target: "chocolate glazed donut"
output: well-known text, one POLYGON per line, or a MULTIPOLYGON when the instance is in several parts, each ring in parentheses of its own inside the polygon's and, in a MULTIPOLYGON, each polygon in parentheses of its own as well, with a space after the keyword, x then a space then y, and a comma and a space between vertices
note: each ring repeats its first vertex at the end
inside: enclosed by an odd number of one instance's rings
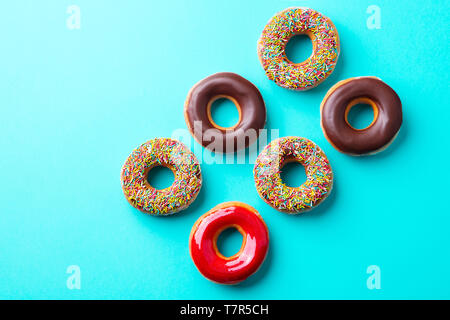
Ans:
POLYGON ((394 90, 378 78, 372 77, 360 77, 344 80, 338 83, 329 90, 322 102, 321 109, 321 125, 325 135, 329 142, 338 150, 344 153, 355 155, 374 154, 386 148, 395 138, 402 124, 402 107, 400 99, 394 90), (374 119, 370 125, 364 129, 355 129, 348 122, 347 116, 350 109, 358 103, 365 103, 372 106, 374 113, 374 119))
POLYGON ((212 75, 198 82, 190 91, 186 100, 184 113, 186 122, 191 133, 198 142, 204 146, 217 152, 233 152, 246 147, 255 142, 259 134, 259 130, 264 128, 266 117, 266 110, 264 101, 258 89, 250 82, 244 78, 234 73, 224 72, 212 75), (226 98, 231 100, 236 106, 239 112, 239 120, 237 124, 232 127, 225 128, 218 125, 212 120, 211 113, 211 106, 213 102, 220 98, 226 98))

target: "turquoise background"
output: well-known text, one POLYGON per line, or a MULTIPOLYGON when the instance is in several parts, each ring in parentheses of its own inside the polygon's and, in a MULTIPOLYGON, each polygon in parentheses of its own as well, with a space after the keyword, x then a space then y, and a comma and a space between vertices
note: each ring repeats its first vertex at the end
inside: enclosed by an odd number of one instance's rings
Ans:
MULTIPOLYGON (((0 52, 0 169, 0 298, 117 299, 332 299, 450 298, 450 220, 448 198, 449 44, 448 30, 450 6, 448 1, 345 1, 327 0, 305 1, 121 1, 3 1, 0 7, 0 29, 2 48, 0 52), (273 210, 258 197, 252 178, 252 164, 202 164, 204 185, 198 198, 188 210, 172 217, 161 218, 144 215, 130 206, 122 194, 119 177, 122 164, 135 147, 154 137, 170 137, 175 129, 186 129, 182 105, 191 86, 202 78, 219 71, 236 72, 253 82, 260 90, 268 107, 267 129, 279 129, 280 136, 294 135, 306 137, 316 142, 327 154, 335 173, 335 188, 327 201, 315 210, 302 216, 289 216, 273 210), (292 92, 277 86, 267 79, 256 55, 256 42, 266 22, 277 12, 289 6, 309 6, 330 17, 338 29, 341 40, 341 55, 334 73, 320 86, 308 92, 292 92), (353 157, 339 153, 326 141, 320 127, 319 105, 327 90, 339 80, 362 75, 377 75, 395 89, 403 102, 404 122, 398 138, 387 150, 375 156, 353 157), (189 257, 188 238, 192 226, 199 216, 219 203, 233 200, 243 201, 258 209, 268 225, 271 238, 269 255, 261 271, 239 286, 222 286, 208 281, 201 276, 189 257), (66 26, 67 6, 77 4, 81 10, 81 30, 69 30, 66 26), (381 8, 381 30, 366 28, 367 7, 373 3, 381 8), (368 265, 378 265, 381 270, 381 290, 369 290, 366 285, 368 265), (66 285, 69 265, 78 265, 81 270, 81 290, 69 290, 66 285)), ((236 246, 236 237, 230 237, 227 246, 236 246)), ((301 179, 301 171, 292 170, 292 175, 301 179)), ((203 150, 193 143, 197 155, 203 150)))

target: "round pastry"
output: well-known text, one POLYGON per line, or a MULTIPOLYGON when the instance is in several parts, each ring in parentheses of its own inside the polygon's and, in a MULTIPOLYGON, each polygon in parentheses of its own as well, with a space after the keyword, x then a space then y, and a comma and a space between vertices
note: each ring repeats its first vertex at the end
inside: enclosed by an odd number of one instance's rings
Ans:
POLYGON ((212 281, 223 284, 235 284, 244 280, 256 272, 263 262, 266 256, 268 250, 269 240, 268 231, 265 223, 262 218, 255 209, 248 205, 240 202, 226 202, 215 207, 206 213, 197 220, 192 229, 189 242, 190 253, 193 261, 200 272, 203 276, 212 281), (217 238, 222 231, 231 227, 235 228, 243 235, 243 242, 241 248, 238 253, 230 257, 226 257, 221 254, 217 247, 217 238))
POLYGON ((244 78, 234 73, 222 72, 210 76, 197 83, 189 92, 186 100, 184 113, 186 122, 189 130, 195 139, 205 147, 216 152, 233 152, 247 147, 257 139, 260 129, 263 129, 266 121, 266 110, 264 101, 258 89, 250 82, 244 78), (211 106, 214 101, 221 98, 226 98, 231 100, 236 106, 239 112, 239 120, 237 124, 231 127, 225 128, 218 125, 214 122, 211 116, 211 106))
POLYGON ((323 100, 321 106, 321 125, 326 138, 337 150, 347 154, 356 155, 374 154, 386 148, 395 138, 402 124, 402 105, 400 99, 394 90, 378 78, 374 77, 357 77, 344 80, 339 82, 330 89, 323 100), (349 123, 347 118, 349 110, 355 105, 361 103, 369 104, 373 109, 374 113, 374 118, 371 124, 365 129, 355 129, 349 123))
POLYGON ((156 215, 169 215, 184 209, 188 207, 196 198, 201 188, 202 182, 201 172, 199 163, 196 157, 185 145, 178 141, 167 138, 156 138, 143 144, 133 151, 124 164, 121 175, 122 188, 126 198, 131 205, 145 213, 156 215), (160 190, 154 188, 147 182, 147 176, 150 170, 156 166, 163 166, 172 170, 175 178, 173 183, 170 187, 160 190))
POLYGON ((275 140, 268 144, 258 156, 254 168, 254 176, 256 188, 260 196, 263 200, 274 208, 279 211, 290 213, 301 213, 310 210, 322 202, 331 193, 333 182, 333 175, 331 167, 327 158, 323 151, 314 143, 307 139, 299 137, 284 137, 275 140), (289 187, 284 184, 280 176, 282 167, 287 163, 295 161, 301 163, 305 168, 307 178, 306 182, 299 187, 289 187))
POLYGON ((318 12, 309 8, 297 7, 293 7, 284 10, 275 15, 268 23, 265 27, 259 40, 257 48, 259 58, 268 78, 280 86, 286 88, 296 90, 305 90, 310 89, 316 86, 328 77, 333 71, 338 59, 340 49, 338 32, 330 19, 318 12), (285 50, 287 44, 292 37, 299 34, 305 34, 309 36, 313 44, 313 53, 306 61, 299 63, 294 63, 287 58, 285 50))

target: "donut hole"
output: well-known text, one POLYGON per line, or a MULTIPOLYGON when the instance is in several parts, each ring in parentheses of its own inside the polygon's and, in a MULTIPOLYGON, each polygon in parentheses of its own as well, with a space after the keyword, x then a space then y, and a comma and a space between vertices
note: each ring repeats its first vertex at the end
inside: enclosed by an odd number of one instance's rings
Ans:
POLYGON ((164 166, 155 166, 148 171, 146 179, 147 183, 152 187, 156 189, 161 190, 170 187, 173 183, 175 179, 173 171, 169 168, 164 166))
POLYGON ((225 229, 218 235, 216 243, 218 251, 225 257, 230 257, 238 253, 242 246, 243 242, 243 236, 239 230, 235 227, 230 227, 225 229))
POLYGON ((285 49, 286 55, 289 60, 294 63, 301 63, 308 59, 313 53, 313 46, 312 41, 309 35, 305 34, 298 34, 291 37, 287 44, 285 49))
POLYGON ((373 103, 366 101, 360 101, 362 102, 357 102, 349 105, 347 109, 346 116, 346 120, 349 125, 354 129, 358 130, 362 130, 366 129, 371 126, 375 119, 377 110, 373 103))
POLYGON ((307 178, 305 167, 300 163, 296 161, 287 161, 283 166, 280 174, 282 182, 287 186, 292 188, 299 187, 306 182, 307 178))
POLYGON ((239 108, 236 101, 230 97, 222 96, 214 98, 208 107, 208 111, 209 117, 213 125, 218 128, 227 129, 231 129, 236 126, 239 122, 240 118, 239 108))

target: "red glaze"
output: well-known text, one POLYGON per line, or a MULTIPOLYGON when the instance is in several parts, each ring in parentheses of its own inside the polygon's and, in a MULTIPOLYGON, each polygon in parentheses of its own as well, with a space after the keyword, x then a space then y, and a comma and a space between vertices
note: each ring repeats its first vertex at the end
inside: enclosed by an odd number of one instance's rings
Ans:
POLYGON ((198 219, 192 230, 189 243, 191 256, 196 266, 203 276, 215 282, 223 284, 234 284, 242 281, 257 271, 266 257, 269 241, 268 231, 265 223, 255 209, 245 204, 237 202, 228 202, 220 205, 211 210, 198 219), (218 251, 216 243, 218 235, 224 230, 230 227, 236 227, 243 237, 243 243, 239 252, 231 257, 225 257, 218 251))

